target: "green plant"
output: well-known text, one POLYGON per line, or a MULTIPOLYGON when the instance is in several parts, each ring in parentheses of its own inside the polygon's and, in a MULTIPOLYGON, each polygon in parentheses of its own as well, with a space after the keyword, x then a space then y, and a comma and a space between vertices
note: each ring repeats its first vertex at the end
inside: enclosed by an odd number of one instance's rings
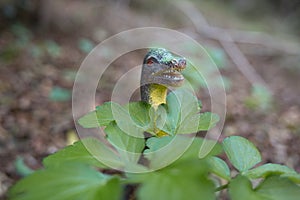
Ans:
POLYGON ((49 95, 49 99, 53 101, 67 101, 71 99, 71 91, 60 87, 53 87, 49 95))
POLYGON ((273 106, 274 102, 273 101, 272 94, 269 89, 262 85, 258 84, 252 87, 251 95, 245 100, 245 105, 249 108, 255 110, 261 110, 265 112, 271 110, 273 106))
POLYGON ((79 124, 86 128, 105 127, 104 131, 108 142, 115 148, 113 149, 93 138, 85 138, 71 145, 44 159, 44 169, 37 171, 20 181, 10 189, 9 195, 12 200, 59 199, 105 199, 114 200, 134 197, 139 200, 166 199, 178 200, 189 199, 215 199, 222 195, 219 191, 228 191, 228 196, 233 200, 239 199, 250 200, 268 200, 298 199, 300 195, 300 175, 292 169, 282 165, 272 163, 257 166, 261 161, 261 155, 255 146, 247 139, 237 136, 233 136, 226 138, 220 143, 198 137, 192 138, 190 133, 207 130, 215 126, 219 119, 217 115, 212 113, 200 113, 201 103, 190 92, 180 89, 169 94, 167 98, 167 104, 159 107, 159 114, 156 125, 170 135, 162 137, 151 137, 146 140, 143 136, 143 132, 153 133, 153 119, 151 106, 143 102, 132 102, 123 106, 113 102, 105 103, 79 119, 79 124), (231 172, 226 162, 219 157, 224 151, 230 163, 236 169, 231 172), (200 147, 211 149, 207 155, 199 157, 199 151, 200 147), (127 186, 135 188, 129 195, 125 193, 127 186), (256 181, 256 187, 251 183, 256 181), (118 170, 112 170, 111 166, 118 170), (177 158, 173 160, 169 158, 177 158))
POLYGON ((92 41, 86 38, 81 38, 78 42, 78 48, 84 53, 89 53, 94 47, 95 46, 92 41))

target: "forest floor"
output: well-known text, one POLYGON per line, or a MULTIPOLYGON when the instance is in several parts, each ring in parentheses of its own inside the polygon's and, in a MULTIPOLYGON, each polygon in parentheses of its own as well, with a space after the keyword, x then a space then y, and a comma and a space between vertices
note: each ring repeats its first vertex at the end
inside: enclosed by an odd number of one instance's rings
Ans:
MULTIPOLYGON (((137 27, 150 26, 165 27, 193 34, 200 43, 206 48, 217 49, 218 55, 221 54, 221 72, 229 83, 226 90, 227 98, 227 112, 224 129, 220 139, 230 135, 240 135, 246 137, 255 144, 262 153, 263 163, 270 162, 285 164, 300 172, 300 99, 299 80, 300 74, 299 55, 294 55, 285 49, 275 49, 264 44, 239 43, 238 47, 256 71, 256 75, 264 81, 273 95, 269 96, 263 92, 252 93, 253 85, 241 72, 218 40, 199 34, 189 19, 177 10, 173 13, 165 13, 167 9, 174 10, 174 5, 167 5, 163 8, 150 12, 138 4, 133 8, 127 5, 112 5, 108 3, 98 3, 87 1, 50 1, 38 22, 10 22, 0 33, 0 165, 0 198, 4 196, 8 188, 21 178, 20 170, 16 161, 22 160, 32 169, 38 169, 42 167, 42 158, 70 144, 76 137, 76 130, 72 114, 72 104, 71 95, 76 73, 87 54, 97 44, 112 35, 125 30, 137 27)), ((137 63, 141 63, 145 51, 138 51, 121 60, 114 61, 106 74, 105 84, 96 96, 97 103, 102 103, 109 100, 112 88, 119 77, 137 63)), ((248 24, 248 31, 252 30, 254 25, 241 19, 230 20, 235 16, 227 16, 229 11, 210 12, 213 8, 206 5, 201 10, 210 23, 223 28, 238 29, 246 28, 243 24, 248 24)), ((208 111, 209 95, 204 88, 199 90, 199 94, 204 106, 208 111)), ((258 30, 265 29, 270 36, 273 29, 262 21, 258 30)), ((287 42, 297 44, 297 38, 287 42)), ((285 37, 276 33, 275 39, 285 37)))

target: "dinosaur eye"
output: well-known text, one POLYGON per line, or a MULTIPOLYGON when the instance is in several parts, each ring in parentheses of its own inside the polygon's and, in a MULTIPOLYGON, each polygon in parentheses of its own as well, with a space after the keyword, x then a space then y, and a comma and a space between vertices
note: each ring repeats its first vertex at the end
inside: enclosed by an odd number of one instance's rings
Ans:
POLYGON ((152 59, 148 59, 147 62, 148 65, 150 65, 154 63, 152 59))
POLYGON ((158 63, 156 59, 152 57, 151 57, 147 59, 146 62, 147 65, 152 65, 154 63, 158 63))

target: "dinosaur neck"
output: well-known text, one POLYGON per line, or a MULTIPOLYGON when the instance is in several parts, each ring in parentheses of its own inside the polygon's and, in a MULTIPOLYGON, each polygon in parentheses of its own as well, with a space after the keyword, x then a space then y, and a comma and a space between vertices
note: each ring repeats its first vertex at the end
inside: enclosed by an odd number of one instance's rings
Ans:
POLYGON ((159 105, 167 103, 166 102, 166 98, 168 89, 164 86, 159 84, 147 84, 143 86, 142 87, 141 91, 142 95, 142 100, 148 102, 152 107, 157 108, 159 105))

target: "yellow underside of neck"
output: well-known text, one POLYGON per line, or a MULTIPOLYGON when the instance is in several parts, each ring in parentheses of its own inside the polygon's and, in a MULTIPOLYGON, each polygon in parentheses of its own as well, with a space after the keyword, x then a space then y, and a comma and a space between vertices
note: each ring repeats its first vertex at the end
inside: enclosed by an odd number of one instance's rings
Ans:
POLYGON ((167 91, 167 87, 163 86, 164 85, 155 84, 151 84, 150 87, 149 98, 150 96, 149 100, 152 107, 157 108, 159 105, 164 104, 166 103, 167 91))

